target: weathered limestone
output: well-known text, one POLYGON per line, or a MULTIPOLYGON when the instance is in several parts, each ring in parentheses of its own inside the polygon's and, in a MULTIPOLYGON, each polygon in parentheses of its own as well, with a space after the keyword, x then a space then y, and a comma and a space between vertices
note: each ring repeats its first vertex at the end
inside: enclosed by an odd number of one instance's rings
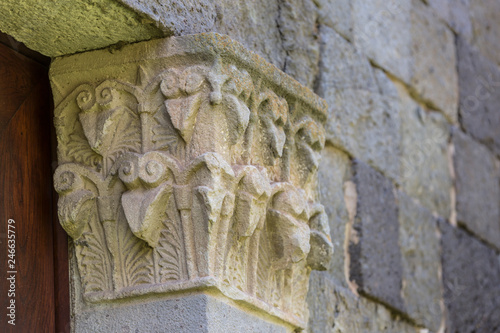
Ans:
POLYGON ((488 149, 463 133, 458 129, 453 130, 454 158, 454 166, 456 177, 456 206, 458 223, 466 228, 498 249, 500 249, 500 209, 498 202, 500 195, 500 185, 498 173, 498 165, 494 156, 488 149))
POLYGON ((435 108, 441 110, 451 122, 457 122, 458 88, 453 34, 421 0, 387 1, 378 0, 374 1, 356 0, 352 5, 354 44, 358 50, 364 53, 375 63, 412 88, 417 95, 435 108))
POLYGON ((324 57, 320 65, 320 72, 317 89, 318 94, 326 99, 329 105, 329 120, 326 127, 326 137, 328 141, 382 171, 389 177, 395 180, 399 180, 399 147, 400 137, 399 105, 396 98, 382 94, 367 58, 355 49, 351 44, 329 27, 321 27, 322 54, 329 55, 324 57))
POLYGON ((500 68, 494 63, 483 56, 466 42, 464 38, 458 36, 457 41, 458 69, 460 88, 460 111, 461 123, 467 133, 490 148, 495 153, 500 156, 500 112, 498 112, 498 105, 500 105, 500 68))
POLYGON ((440 247, 436 219, 429 211, 415 203, 409 196, 399 190, 398 195, 399 221, 399 242, 401 250, 403 273, 402 293, 406 311, 409 317, 413 319, 420 325, 429 329, 433 332, 438 332, 442 319, 442 292, 440 268, 440 247))
POLYGON ((310 269, 327 270, 332 251, 328 221, 323 206, 317 202, 317 171, 325 137, 323 126, 326 116, 326 103, 309 90, 227 37, 211 33, 151 41, 127 46, 119 50, 103 50, 56 59, 51 66, 51 80, 54 92, 59 165, 54 176, 55 186, 59 194, 59 220, 74 242, 83 298, 85 302, 94 303, 141 295, 193 289, 216 288, 227 297, 259 309, 296 327, 304 327, 307 320, 306 294, 310 269))
POLYGON ((325 272, 312 272, 310 287, 310 303, 311 319, 307 330, 312 333, 323 333, 327 332, 336 333, 354 332, 385 333, 424 333, 428 331, 417 328, 395 315, 388 309, 382 305, 365 298, 355 296, 350 290, 338 286, 334 282, 327 278, 325 272), (317 299, 313 299, 313 295, 317 295, 317 299))
POLYGON ((442 234, 441 238, 444 297, 447 310, 447 329, 451 332, 478 332, 482 333, 497 332, 500 328, 500 263, 498 255, 494 250, 464 231, 453 227, 445 221, 440 221, 439 226, 442 234))
POLYGON ((345 240, 346 228, 349 221, 349 216, 345 199, 346 183, 352 178, 351 169, 351 161, 345 153, 337 149, 327 145, 324 150, 318 173, 319 183, 320 201, 324 206, 330 225, 331 237, 335 250, 331 259, 328 275, 338 284, 344 287, 347 287, 344 270, 346 263, 346 254, 343 248, 345 240))
POLYGON ((348 0, 315 0, 318 6, 320 24, 327 26, 334 29, 338 33, 348 40, 352 40, 353 36, 352 29, 353 31, 353 24, 351 15, 352 9, 352 1, 348 0))
POLYGON ((121 42, 134 42, 162 36, 162 32, 153 24, 154 22, 137 14, 134 10, 128 8, 115 0, 101 0, 89 1, 85 0, 61 1, 10 0, 0 1, 0 30, 9 34, 29 47, 45 55, 53 57, 106 47, 121 42))
POLYGON ((447 219, 450 215, 451 204, 450 191, 453 186, 449 168, 448 151, 448 143, 450 135, 449 125, 444 117, 439 113, 430 111, 413 100, 408 94, 407 90, 402 85, 397 84, 399 94, 401 102, 401 157, 400 161, 401 173, 401 186, 405 193, 418 200, 421 204, 432 212, 447 219))
POLYGON ((458 90, 458 81, 456 69, 456 57, 454 39, 453 33, 434 14, 421 0, 412 0, 411 21, 411 39, 407 40, 411 43, 411 50, 412 66, 410 85, 417 93, 420 96, 436 109, 441 110, 450 122, 457 122, 458 90))
POLYGON ((376 0, 372 1, 358 0, 352 2, 352 12, 354 43, 357 49, 363 52, 377 64, 391 72, 395 76, 408 83, 411 76, 411 51, 410 47, 411 33, 410 16, 411 4, 411 0, 376 0))

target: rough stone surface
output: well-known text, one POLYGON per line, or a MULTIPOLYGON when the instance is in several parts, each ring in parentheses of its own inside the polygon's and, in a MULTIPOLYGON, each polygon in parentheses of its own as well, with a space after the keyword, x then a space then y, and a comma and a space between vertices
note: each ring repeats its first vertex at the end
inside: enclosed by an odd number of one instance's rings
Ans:
POLYGON ((449 125, 441 114, 436 112, 430 112, 410 98, 406 90, 402 85, 398 85, 401 102, 401 179, 400 183, 403 189, 407 194, 416 199, 426 208, 447 219, 450 215, 450 191, 452 187, 452 181, 448 164, 447 152, 450 133, 449 125))
POLYGON ((440 247, 436 219, 429 211, 415 203, 412 199, 402 192, 398 192, 399 222, 399 241, 401 249, 403 270, 403 283, 402 294, 407 314, 421 326, 429 329, 433 332, 437 332, 441 324, 442 314, 441 304, 442 296, 440 269, 440 247))
POLYGON ((317 39, 317 26, 318 14, 317 5, 311 0, 302 1, 296 0, 278 1, 259 0, 253 1, 235 0, 211 1, 174 0, 162 1, 140 0, 119 0, 149 17, 161 27, 166 34, 182 35, 213 31, 227 35, 243 44, 249 49, 260 54, 269 61, 308 87, 312 87, 319 59, 319 47, 317 39))
POLYGON ((0 30, 11 35, 16 39, 24 43, 30 48, 48 56, 52 57, 106 47, 121 42, 133 42, 162 36, 162 32, 154 26, 154 22, 144 19, 132 10, 114 0, 78 1, 57 1, 9 0, 0 2, 0 30))
POLYGON ((345 259, 344 247, 346 228, 349 218, 348 213, 344 199, 344 185, 351 177, 351 162, 348 156, 344 152, 332 147, 328 146, 324 149, 321 162, 319 168, 319 184, 320 200, 324 207, 330 223, 331 238, 335 249, 331 260, 331 264, 329 270, 329 276, 338 284, 347 288, 344 271, 345 259))
POLYGON ((281 37, 283 49, 286 55, 282 70, 306 86, 312 88, 318 71, 318 64, 320 55, 317 7, 312 0, 288 0, 286 1, 278 1, 279 5, 278 27, 281 37))
POLYGON ((462 225, 481 238, 500 249, 500 208, 498 204, 498 199, 500 195, 500 187, 498 177, 498 166, 492 153, 485 147, 457 129, 453 130, 453 141, 455 153, 454 158, 454 165, 456 177, 456 206, 458 223, 462 225))
POLYGON ((352 41, 353 34, 352 36, 353 24, 351 15, 352 9, 352 0, 315 0, 315 2, 318 6, 319 16, 319 22, 323 25, 325 25, 334 29, 341 35, 347 39, 352 41))
MULTIPOLYGON (((329 106, 329 120, 327 124, 327 141, 383 171, 387 175, 393 179, 399 179, 399 108, 397 98, 381 95, 378 85, 378 82, 368 61, 362 54, 355 50, 351 44, 329 27, 321 27, 322 51, 324 55, 320 64, 320 73, 316 90, 319 95, 325 98, 329 106)), ((386 82, 384 87, 389 87, 391 83, 386 82)))
POLYGON ((278 67, 283 69, 285 63, 286 53, 283 47, 283 43, 279 28, 278 21, 280 14, 280 6, 278 0, 258 0, 254 1, 236 0, 217 1, 216 7, 218 13, 213 30, 230 36, 234 39, 240 42, 249 49, 260 54, 267 60, 278 67))
POLYGON ((447 326, 448 332, 481 333, 500 332, 500 260, 498 253, 464 231, 453 227, 445 221, 440 221, 439 226, 441 231, 442 261, 444 296, 447 312, 447 326))
POLYGON ((465 37, 467 40, 471 40, 472 36, 472 26, 469 14, 469 0, 425 0, 438 16, 442 19, 458 34, 465 37))
POLYGON ((498 155, 500 155, 500 113, 498 110, 500 103, 500 68, 495 64, 483 56, 466 42, 464 38, 458 36, 457 41, 458 67, 460 94, 460 111, 461 123, 466 132, 487 146, 498 155))
POLYGON ((138 302, 126 304, 113 304, 91 307, 84 311, 78 313, 73 328, 73 332, 78 333, 92 332, 97 333, 122 332, 134 332, 155 333, 159 332, 174 333, 201 333, 238 332, 272 333, 276 332, 285 333, 292 331, 283 326, 263 320, 208 295, 187 295, 182 297, 158 301, 138 302))
POLYGON ((220 11, 223 6, 219 7, 212 1, 202 0, 192 1, 194 0, 165 0, 161 1, 141 0, 117 0, 134 10, 148 17, 158 25, 163 30, 169 34, 179 35, 200 33, 210 31, 214 27, 217 15, 221 15, 220 11))
POLYGON ((433 13, 421 0, 412 0, 411 21, 411 55, 413 67, 409 83, 419 96, 425 100, 434 107, 442 111, 451 122, 457 122, 458 96, 458 82, 456 70, 456 57, 453 33, 433 13))
POLYGON ((59 195, 58 210, 60 223, 74 241, 83 298, 90 303, 139 295, 215 287, 228 297, 259 309, 300 328, 307 322, 306 296, 310 270, 327 270, 333 249, 327 216, 323 207, 318 201, 317 172, 325 139, 323 125, 326 117, 326 103, 293 79, 228 37, 212 33, 162 39, 128 45, 111 53, 107 50, 95 51, 55 60, 51 69, 51 81, 55 89, 55 120, 58 142, 58 167, 55 172, 54 183, 59 195))
POLYGON ((411 75, 411 51, 410 47, 411 33, 410 16, 411 0, 375 0, 371 1, 359 0, 353 0, 352 5, 353 31, 355 46, 381 67, 386 69, 394 75, 405 82, 409 82, 411 75))
POLYGON ((492 61, 500 65, 500 43, 498 43, 500 28, 500 2, 493 0, 478 1, 476 0, 469 0, 469 10, 472 29, 472 37, 473 45, 477 47, 481 52, 484 55, 492 61))
POLYGON ((401 297, 402 277, 403 272, 400 249, 398 244, 399 232, 398 214, 393 186, 391 182, 381 174, 362 162, 354 161, 353 166, 358 200, 356 217, 350 233, 349 243, 350 265, 350 280, 357 284, 360 292, 387 304, 396 309, 404 311, 404 305, 401 297))
POLYGON ((355 332, 378 333, 422 333, 427 331, 417 329, 412 325, 402 320, 396 316, 384 306, 363 297, 357 297, 349 290, 339 286, 329 279, 324 272, 315 272, 311 275, 310 284, 310 292, 308 297, 310 313, 310 319, 307 331, 311 333, 338 333, 355 332))

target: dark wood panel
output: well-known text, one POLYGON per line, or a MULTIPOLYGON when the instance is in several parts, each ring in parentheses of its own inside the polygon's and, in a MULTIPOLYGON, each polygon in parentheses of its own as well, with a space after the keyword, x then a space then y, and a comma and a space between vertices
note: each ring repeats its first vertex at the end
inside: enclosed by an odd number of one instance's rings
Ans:
MULTIPOLYGON (((53 233, 52 222, 52 196, 50 91, 46 78, 41 77, 11 119, 0 138, 0 186, 0 234, 5 235, 8 218, 15 219, 16 235, 16 326, 6 324, 7 317, 5 312, 9 299, 6 294, 8 287, 6 278, 7 252, 6 239, 2 237, 0 247, 0 287, 0 319, 0 327, 3 332, 54 332, 55 318, 53 233)), ((10 96, 3 95, 2 99, 10 96)), ((12 76, 16 76, 15 71, 12 76)))
POLYGON ((36 61, 42 65, 47 68, 49 67, 51 60, 50 58, 30 49, 20 42, 16 40, 11 36, 0 31, 0 43, 5 45, 11 49, 27 57, 28 58, 36 61))
POLYGON ((34 87, 43 78, 47 77, 47 69, 38 63, 13 50, 0 43, 0 135, 4 131, 10 120, 34 87))
MULTIPOLYGON (((55 300, 55 333, 70 333, 69 279, 68 237, 66 233, 59 223, 57 213, 57 202, 58 196, 56 191, 52 188, 52 210, 54 249, 54 278, 55 300)), ((51 126, 52 158, 52 175, 57 167, 57 141, 54 126, 51 126)), ((50 119, 53 119, 53 106, 51 106, 51 115, 50 119)), ((53 100, 51 96, 51 101, 53 100)))

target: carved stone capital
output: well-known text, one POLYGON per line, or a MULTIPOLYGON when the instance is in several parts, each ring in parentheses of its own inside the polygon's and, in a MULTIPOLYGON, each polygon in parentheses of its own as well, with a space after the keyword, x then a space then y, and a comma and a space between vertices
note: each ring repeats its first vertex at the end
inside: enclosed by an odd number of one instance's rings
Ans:
POLYGON ((73 240, 83 297, 86 302, 98 302, 139 295, 200 288, 216 288, 229 298, 248 304, 298 327, 304 327, 307 318, 306 299, 310 269, 326 269, 333 250, 324 208, 317 202, 317 167, 325 141, 323 125, 326 119, 326 103, 291 78, 227 37, 211 33, 149 41, 126 46, 119 50, 102 50, 56 59, 52 64, 51 77, 54 93, 59 166, 54 175, 55 187, 59 194, 59 220, 73 240))

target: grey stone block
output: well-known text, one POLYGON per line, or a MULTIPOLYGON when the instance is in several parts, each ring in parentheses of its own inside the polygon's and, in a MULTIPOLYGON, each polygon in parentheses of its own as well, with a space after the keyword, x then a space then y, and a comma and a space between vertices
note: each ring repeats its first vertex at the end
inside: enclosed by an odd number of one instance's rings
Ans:
POLYGON ((411 46, 411 57, 413 61, 413 66, 411 78, 409 82, 413 89, 434 108, 441 110, 450 122, 457 122, 458 102, 458 82, 456 70, 456 58, 454 38, 451 30, 440 20, 434 14, 432 10, 423 4, 422 0, 412 0, 411 21, 411 38, 409 39, 411 46))
POLYGON ((310 0, 289 0, 287 1, 278 1, 279 10, 277 22, 281 40, 281 46, 285 53, 285 58, 282 70, 293 77, 301 83, 311 88, 317 75, 320 55, 320 49, 317 23, 318 13, 316 5, 310 0))
POLYGON ((468 40, 472 39, 472 27, 470 18, 469 13, 469 0, 425 0, 428 4, 440 18, 446 22, 457 34, 462 36, 468 40))
POLYGON ((399 214, 399 241, 402 255, 403 275, 403 285, 402 292, 407 314, 420 325, 429 329, 434 332, 438 331, 441 323, 442 311, 440 304, 442 297, 441 279, 439 275, 440 248, 436 219, 428 210, 415 203, 412 199, 402 192, 398 192, 399 214))
POLYGON ((464 231, 454 227, 445 221, 440 221, 439 225, 442 235, 442 262, 444 293, 444 297, 448 315, 447 322, 448 332, 454 333, 458 332, 465 333, 485 333, 500 332, 500 261, 497 253, 483 243, 464 231))
POLYGON ((439 112, 430 112, 411 98, 404 87, 399 86, 401 105, 400 113, 401 117, 401 178, 400 183, 403 190, 410 196, 418 200, 425 207, 443 217, 449 217, 451 202, 450 193, 452 186, 448 157, 449 126, 445 118, 439 112))
POLYGON ((375 0, 371 1, 359 0, 352 1, 352 13, 354 42, 357 48, 363 52, 377 64, 390 72, 395 76, 404 81, 409 82, 411 75, 411 53, 409 41, 411 40, 411 33, 410 18, 411 0, 375 0))
POLYGON ((329 221, 331 238, 334 248, 334 252, 330 262, 329 276, 342 286, 347 287, 345 280, 344 268, 345 262, 344 244, 345 238, 345 231, 349 218, 344 198, 344 194, 343 187, 346 180, 350 179, 351 175, 351 162, 348 156, 344 152, 332 147, 328 146, 324 149, 322 158, 320 163, 318 176, 319 180, 320 201, 323 205, 329 221))
POLYGON ((468 44, 462 37, 457 37, 457 43, 458 65, 460 96, 460 111, 461 123, 466 132, 489 147, 493 151, 500 156, 500 113, 498 109, 500 105, 500 68, 495 64, 483 56, 475 49, 468 44))
POLYGON ((386 307, 364 297, 357 297, 349 290, 337 285, 331 280, 327 278, 325 273, 319 272, 313 272, 311 275, 308 297, 310 316, 307 332, 312 333, 323 333, 327 332, 336 333, 358 332, 375 333, 415 333, 419 331, 416 328, 407 322, 395 316, 386 307))
POLYGON ((316 91, 321 96, 325 98, 329 106, 329 120, 327 124, 327 140, 353 155, 374 166, 396 181, 399 177, 399 105, 396 97, 382 95, 379 91, 390 89, 391 83, 387 80, 378 82, 379 77, 375 78, 371 65, 365 56, 356 50, 354 46, 329 27, 321 27, 321 33, 323 58, 320 64, 320 73, 316 91))
POLYGON ((352 41, 352 19, 351 15, 352 7, 352 0, 314 0, 318 4, 319 16, 319 20, 322 25, 328 26, 336 30, 339 34, 348 39, 352 41))
POLYGON ((473 43, 480 51, 485 56, 495 63, 500 64, 500 43, 498 43, 500 31, 500 2, 495 0, 479 1, 469 0, 469 12, 473 35, 472 39, 473 43))
POLYGON ((322 59, 321 60, 320 82, 317 88, 319 94, 326 94, 333 89, 339 90, 344 89, 358 89, 377 92, 377 83, 373 74, 372 68, 366 56, 355 48, 352 44, 339 34, 333 29, 327 26, 322 26, 320 30, 321 48, 322 59))
POLYGON ((498 203, 498 199, 500 196, 500 187, 498 179, 498 168, 496 159, 490 151, 480 143, 478 143, 457 129, 453 130, 453 141, 455 150, 454 161, 454 165, 456 177, 456 202, 457 220, 460 225, 464 226, 472 232, 492 245, 500 249, 500 209, 498 203))
POLYGON ((381 174, 362 162, 356 160, 353 164, 358 199, 356 216, 351 234, 349 247, 350 259, 350 277, 358 286, 360 292, 378 300, 400 311, 404 311, 404 305, 401 297, 402 277, 403 272, 400 249, 398 243, 399 233, 397 208, 392 183, 381 174))
POLYGON ((241 332, 272 333, 277 332, 284 333, 292 331, 278 324, 269 322, 229 305, 209 295, 199 294, 152 302, 142 303, 138 302, 126 304, 110 304, 93 307, 83 312, 78 313, 74 328, 75 333, 85 332, 100 333, 118 332, 125 333, 133 333, 137 332, 146 333, 196 333, 241 332))

